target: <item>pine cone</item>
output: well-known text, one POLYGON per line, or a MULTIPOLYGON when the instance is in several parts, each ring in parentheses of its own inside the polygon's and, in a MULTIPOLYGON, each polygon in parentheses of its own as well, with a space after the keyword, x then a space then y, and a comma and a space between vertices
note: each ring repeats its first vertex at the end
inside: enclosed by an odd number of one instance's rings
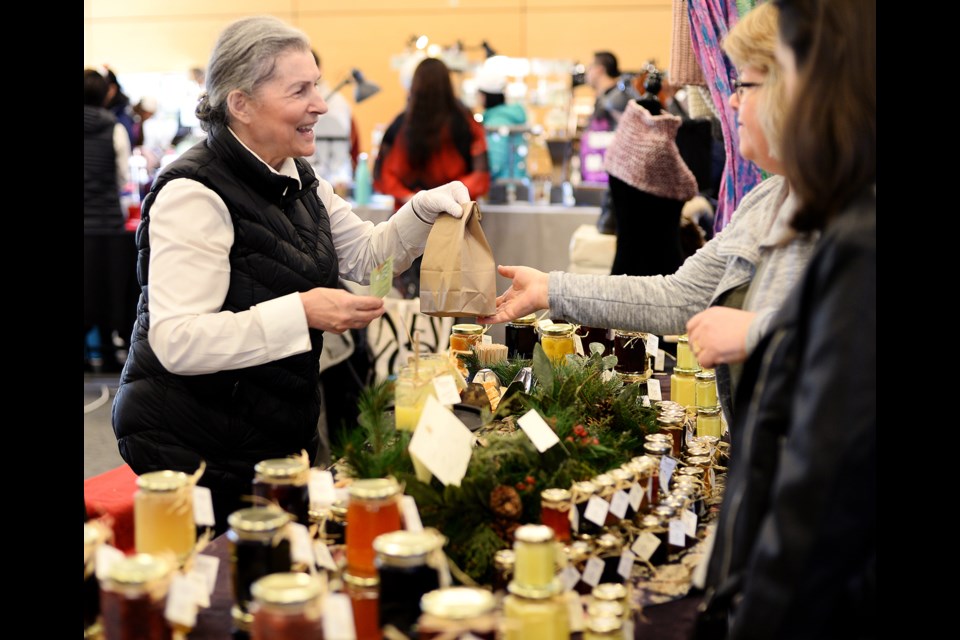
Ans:
POLYGON ((517 491, 512 487, 504 485, 500 485, 491 492, 489 505, 494 514, 499 518, 510 520, 515 520, 519 519, 522 513, 522 505, 520 497, 517 491))

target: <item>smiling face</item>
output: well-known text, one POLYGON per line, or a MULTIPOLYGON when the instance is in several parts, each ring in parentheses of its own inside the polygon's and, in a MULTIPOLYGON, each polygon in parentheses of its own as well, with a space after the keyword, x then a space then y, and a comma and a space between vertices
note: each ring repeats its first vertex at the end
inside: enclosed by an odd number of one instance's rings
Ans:
POLYGON ((315 150, 314 126, 320 116, 327 111, 327 106, 317 86, 320 74, 310 52, 293 50, 278 55, 273 76, 257 88, 251 97, 236 90, 230 95, 231 126, 239 138, 269 165, 278 170, 287 158, 312 156, 315 150))
POLYGON ((767 74, 755 67, 748 65, 741 69, 739 79, 745 83, 757 83, 762 86, 744 87, 739 92, 735 91, 730 95, 730 105, 737 113, 740 154, 766 171, 773 173, 783 173, 779 162, 771 156, 768 142, 761 123, 761 112, 764 102, 763 98, 767 87, 763 85, 767 74))

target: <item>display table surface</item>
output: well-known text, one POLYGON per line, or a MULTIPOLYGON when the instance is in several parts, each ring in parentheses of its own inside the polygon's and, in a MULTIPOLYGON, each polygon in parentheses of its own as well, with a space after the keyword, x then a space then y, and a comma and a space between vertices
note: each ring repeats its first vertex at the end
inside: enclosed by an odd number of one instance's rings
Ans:
MULTIPOLYGON (((233 603, 229 563, 229 550, 227 538, 222 535, 215 539, 203 553, 218 557, 220 562, 215 589, 211 597, 211 606, 199 613, 196 628, 187 636, 192 640, 227 640, 231 638, 232 624, 230 610, 233 603)), ((648 607, 639 615, 635 616, 635 637, 644 640, 685 640, 690 637, 696 613, 696 608, 700 601, 700 596, 688 596, 679 600, 648 607)))

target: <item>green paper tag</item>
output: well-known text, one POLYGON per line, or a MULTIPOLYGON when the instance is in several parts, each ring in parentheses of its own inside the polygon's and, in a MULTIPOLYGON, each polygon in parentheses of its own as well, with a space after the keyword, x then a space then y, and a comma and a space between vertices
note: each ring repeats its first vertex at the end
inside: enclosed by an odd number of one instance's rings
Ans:
POLYGON ((382 264, 371 271, 369 292, 371 296, 383 298, 388 294, 392 287, 393 275, 393 257, 391 256, 382 264))

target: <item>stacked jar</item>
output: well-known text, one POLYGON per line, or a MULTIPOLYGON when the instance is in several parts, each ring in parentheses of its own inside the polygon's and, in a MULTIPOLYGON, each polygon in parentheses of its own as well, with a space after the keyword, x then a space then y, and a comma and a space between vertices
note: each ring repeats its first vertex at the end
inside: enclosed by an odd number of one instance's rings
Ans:
POLYGON ((394 478, 356 480, 350 486, 346 533, 346 548, 347 572, 356 577, 370 578, 377 575, 373 542, 376 537, 382 534, 400 530, 401 526, 399 506, 400 486, 394 478))
POLYGON ((718 400, 716 377, 714 370, 704 369, 696 374, 696 392, 697 412, 696 435, 703 436, 720 437, 722 432, 721 425, 721 410, 718 400))
POLYGON ((514 549, 516 554, 514 577, 507 587, 510 594, 504 599, 505 629, 505 640, 566 640, 569 636, 569 622, 566 604, 561 595, 561 589, 556 577, 557 551, 553 530, 543 525, 523 525, 516 529, 514 549))
POLYGON ((508 358, 532 359, 534 346, 537 342, 536 321, 536 314, 530 314, 507 323, 505 327, 505 341, 508 351, 508 358))
POLYGON ((440 568, 437 556, 444 543, 444 538, 435 531, 430 529, 419 532, 397 531, 378 536, 372 544, 376 553, 375 562, 379 579, 379 623, 381 630, 389 625, 406 635, 412 637, 419 614, 419 604, 423 596, 440 588, 440 568))
POLYGON ((687 335, 681 335, 678 340, 677 351, 677 363, 671 378, 671 400, 683 406, 692 410, 696 407, 696 373, 701 369, 690 348, 689 341, 687 335))
POLYGON ((280 508, 294 516, 297 522, 306 526, 310 525, 308 480, 309 464, 305 458, 292 457, 264 460, 255 465, 255 476, 253 484, 253 494, 277 504, 280 508))
POLYGON ((134 499, 134 526, 135 546, 138 553, 158 554, 169 551, 175 554, 181 563, 196 545, 196 529, 193 506, 193 486, 188 475, 182 472, 165 470, 143 474, 137 480, 138 489, 134 499))
POLYGON ((260 578, 274 573, 291 572, 290 542, 280 532, 292 519, 291 515, 274 507, 252 507, 233 512, 228 518, 230 528, 227 533, 231 562, 230 567, 234 596, 234 603, 231 612, 235 629, 249 633, 253 619, 250 609, 252 602, 251 586, 260 578))

